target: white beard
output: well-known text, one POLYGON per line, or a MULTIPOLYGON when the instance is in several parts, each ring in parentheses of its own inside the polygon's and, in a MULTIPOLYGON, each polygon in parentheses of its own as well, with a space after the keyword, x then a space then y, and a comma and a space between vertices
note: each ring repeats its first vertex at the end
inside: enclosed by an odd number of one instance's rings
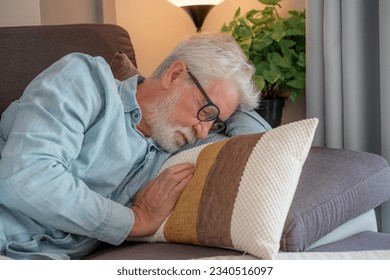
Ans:
POLYGON ((178 127, 172 124, 172 121, 170 120, 171 114, 174 110, 173 110, 178 103, 180 99, 180 94, 178 91, 168 96, 163 102, 154 104, 148 104, 145 109, 146 109, 147 115, 146 119, 151 131, 151 137, 160 147, 169 152, 174 152, 178 150, 183 146, 188 143, 192 142, 196 137, 196 135, 193 128, 178 127))

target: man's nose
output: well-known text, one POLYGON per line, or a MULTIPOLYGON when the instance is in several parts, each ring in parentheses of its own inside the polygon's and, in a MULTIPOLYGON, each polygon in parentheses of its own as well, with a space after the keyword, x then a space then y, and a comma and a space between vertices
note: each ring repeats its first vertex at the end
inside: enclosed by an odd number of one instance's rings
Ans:
POLYGON ((213 124, 213 121, 208 121, 210 122, 200 122, 196 125, 195 129, 197 133, 197 138, 199 139, 203 139, 207 137, 210 130, 213 124))

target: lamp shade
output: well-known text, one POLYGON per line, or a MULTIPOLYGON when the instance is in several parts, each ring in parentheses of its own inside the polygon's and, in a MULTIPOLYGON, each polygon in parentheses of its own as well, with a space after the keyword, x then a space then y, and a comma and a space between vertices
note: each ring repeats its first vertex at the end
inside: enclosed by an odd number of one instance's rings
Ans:
POLYGON ((211 5, 213 6, 218 5, 224 1, 224 0, 185 0, 166 0, 176 6, 180 7, 187 6, 206 5, 211 5))
POLYGON ((212 8, 217 5, 223 2, 225 0, 170 0, 166 0, 172 4, 182 8, 190 16, 194 23, 197 29, 197 32, 200 32, 204 21, 207 15, 212 8))

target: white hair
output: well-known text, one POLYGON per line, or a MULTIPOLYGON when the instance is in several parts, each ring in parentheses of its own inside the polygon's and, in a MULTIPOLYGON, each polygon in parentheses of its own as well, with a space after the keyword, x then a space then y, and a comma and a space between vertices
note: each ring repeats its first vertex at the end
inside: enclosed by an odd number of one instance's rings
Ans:
POLYGON ((248 60, 246 56, 232 36, 225 33, 200 33, 186 38, 178 44, 154 72, 151 76, 152 79, 159 79, 174 61, 184 61, 187 65, 188 70, 195 76, 204 87, 210 86, 213 81, 220 80, 226 80, 230 81, 240 95, 239 100, 239 108, 246 110, 255 109, 258 105, 260 93, 256 88, 253 82, 252 77, 255 71, 254 67, 248 60))

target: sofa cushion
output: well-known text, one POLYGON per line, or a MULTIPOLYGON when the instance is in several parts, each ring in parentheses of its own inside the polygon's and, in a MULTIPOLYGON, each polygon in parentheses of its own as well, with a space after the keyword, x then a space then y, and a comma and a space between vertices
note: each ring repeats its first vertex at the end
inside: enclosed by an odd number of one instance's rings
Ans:
POLYGON ((114 57, 113 58, 110 63, 110 68, 113 74, 114 78, 121 81, 125 80, 137 74, 140 74, 138 70, 125 53, 121 52, 116 52, 114 57))
POLYGON ((95 250, 92 254, 88 255, 85 259, 92 260, 185 260, 209 257, 222 256, 240 255, 243 253, 233 250, 220 248, 189 245, 188 244, 162 243, 126 242, 119 246, 108 245, 104 243, 95 250))
POLYGON ((390 198, 390 171, 387 161, 380 156, 369 153, 327 148, 313 147, 310 152, 304 165, 300 180, 283 230, 280 249, 284 251, 304 251, 315 242, 344 223, 376 207, 390 198))
POLYGON ((136 240, 151 241, 149 242, 163 241, 228 248, 249 253, 263 259, 272 259, 278 252, 280 239, 284 223, 296 188, 303 164, 310 148, 318 120, 314 119, 309 119, 279 127, 265 133, 237 136, 221 141, 187 150, 171 157, 160 170, 181 162, 196 162, 196 170, 194 176, 181 195, 172 213, 153 236, 136 240))

